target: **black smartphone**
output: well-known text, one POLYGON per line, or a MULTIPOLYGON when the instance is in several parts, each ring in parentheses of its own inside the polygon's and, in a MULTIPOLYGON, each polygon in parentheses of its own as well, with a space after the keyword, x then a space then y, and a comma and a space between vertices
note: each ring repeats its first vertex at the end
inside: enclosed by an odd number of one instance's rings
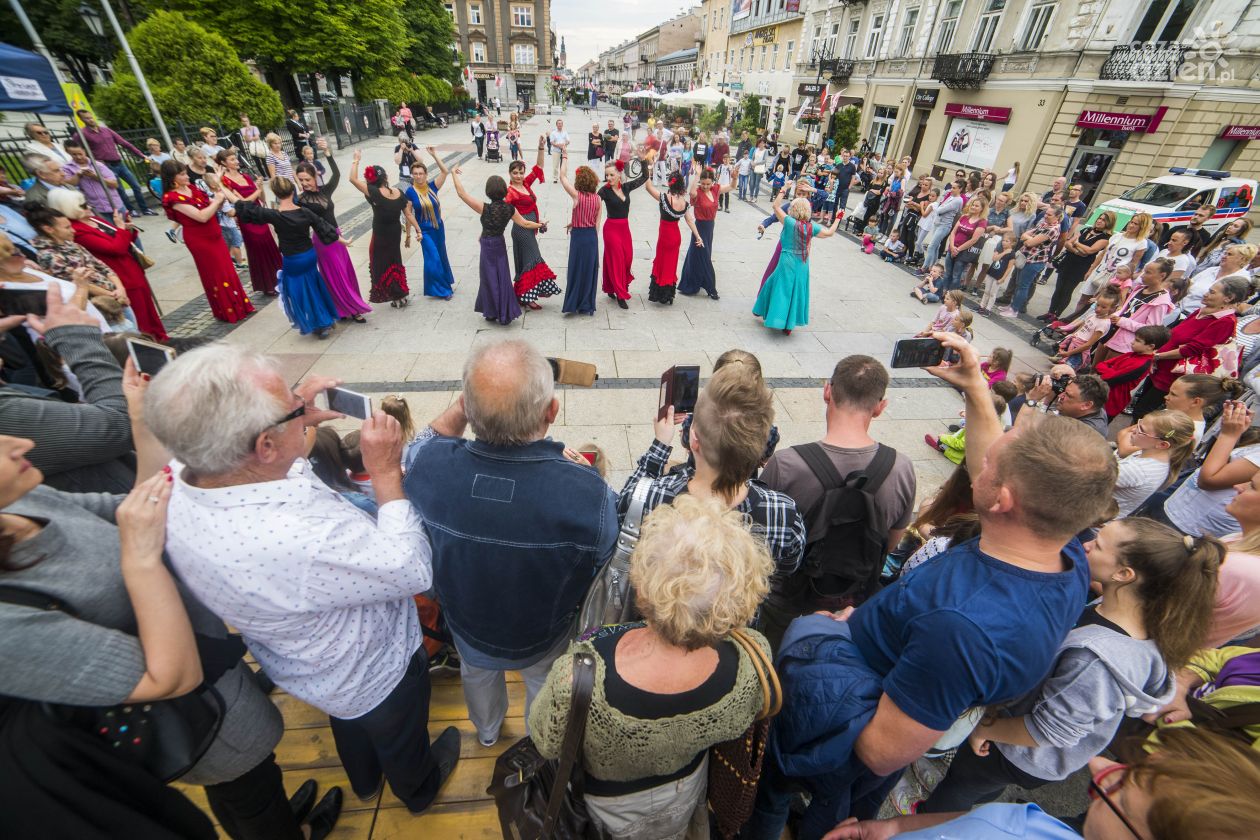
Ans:
POLYGON ((890 367, 895 368, 929 367, 941 364, 945 356, 945 346, 935 338, 922 338, 902 339, 895 343, 890 367))
POLYGON ((700 387, 700 369, 698 365, 676 365, 664 372, 661 377, 658 411, 658 419, 665 417, 669 406, 673 405, 676 416, 690 413, 694 411, 700 387))
POLYGON ((142 339, 127 337, 126 342, 129 354, 138 372, 152 376, 156 375, 162 368, 175 357, 176 353, 172 348, 142 339))
POLYGON ((7 316, 32 314, 41 317, 46 316, 47 298, 47 291, 43 288, 35 290, 8 287, 0 290, 0 315, 7 316))
POLYGON ((362 394, 342 388, 328 388, 326 392, 329 410, 360 419, 366 419, 371 416, 372 410, 370 398, 362 394))

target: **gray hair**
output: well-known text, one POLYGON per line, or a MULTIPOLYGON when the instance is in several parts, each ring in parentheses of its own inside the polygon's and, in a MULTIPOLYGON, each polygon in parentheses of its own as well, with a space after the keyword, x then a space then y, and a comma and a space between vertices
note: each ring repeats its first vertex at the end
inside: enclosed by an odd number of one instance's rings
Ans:
POLYGON ((46 168, 51 164, 56 162, 51 157, 40 155, 31 154, 23 157, 23 163, 27 170, 31 172, 37 178, 41 177, 46 168))
POLYGON ((494 445, 522 445, 536 440, 545 414, 554 396, 553 374, 549 361, 525 340, 511 339, 486 344, 473 350, 464 367, 463 378, 464 409, 470 426, 478 439, 494 445))
POLYGON ((48 191, 46 204, 50 209, 54 210, 71 219, 77 219, 81 218, 85 200, 84 195, 77 190, 60 187, 48 191))
POLYGON ((182 354, 163 368, 150 384, 145 395, 144 416, 148 427, 173 456, 200 475, 222 475, 241 467, 250 458, 256 438, 264 431, 277 426, 276 419, 285 413, 286 407, 260 385, 260 376, 279 372, 274 360, 264 354, 225 343, 214 343, 182 354))

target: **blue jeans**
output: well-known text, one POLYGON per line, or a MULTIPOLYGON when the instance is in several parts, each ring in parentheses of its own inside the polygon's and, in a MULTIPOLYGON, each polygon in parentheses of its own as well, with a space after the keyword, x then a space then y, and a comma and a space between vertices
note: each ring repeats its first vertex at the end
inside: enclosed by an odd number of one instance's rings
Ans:
POLYGON ((847 213, 847 205, 850 192, 848 188, 838 190, 836 205, 839 211, 843 213, 847 213))
POLYGON ((1043 262, 1029 262, 1018 272, 1016 289, 1012 303, 1012 308, 1018 313, 1024 313, 1035 288, 1036 280, 1047 263, 1043 262))
POLYGON ((925 258, 923 264, 924 270, 929 269, 938 259, 944 242, 952 226, 942 228, 938 226, 932 233, 925 254, 925 258))
POLYGON ((120 160, 106 164, 119 180, 120 184, 119 194, 128 210, 134 213, 147 211, 148 207, 141 189, 141 184, 135 173, 120 160), (128 201, 126 191, 120 187, 123 181, 130 186, 136 203, 135 207, 128 201))
POLYGON ((754 172, 749 175, 749 193, 750 199, 755 201, 759 197, 759 193, 762 177, 764 176, 760 173, 754 172))
POLYGON ((973 263, 966 263, 947 252, 944 264, 944 275, 938 287, 942 295, 948 290, 960 288, 968 266, 973 263))
POLYGON ((747 192, 749 178, 750 175, 739 175, 737 192, 740 200, 745 199, 747 192))

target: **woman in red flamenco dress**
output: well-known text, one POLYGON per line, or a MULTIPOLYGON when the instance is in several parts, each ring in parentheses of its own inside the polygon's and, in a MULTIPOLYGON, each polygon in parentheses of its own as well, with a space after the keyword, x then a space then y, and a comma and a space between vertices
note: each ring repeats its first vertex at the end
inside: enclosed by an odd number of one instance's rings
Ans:
POLYGON ((190 183, 186 166, 172 160, 162 163, 163 206, 168 217, 182 226, 185 244, 191 253, 213 315, 216 319, 232 323, 242 320, 255 310, 243 289, 227 248, 216 214, 226 199, 224 193, 211 198, 190 183))
MULTIPOLYGON (((542 308, 536 299, 558 295, 562 291, 555 281, 557 275, 542 258, 537 241, 538 231, 513 223, 512 236, 514 267, 513 288, 521 306, 535 311, 542 308)), ((513 161, 509 167, 509 182, 506 200, 523 218, 533 222, 540 221, 537 200, 531 185, 537 182, 545 183, 545 174, 542 167, 545 139, 540 137, 536 164, 527 175, 524 161, 513 161)))
POLYGON ((633 258, 633 246, 628 223, 628 215, 630 207, 630 193, 645 182, 647 178, 648 167, 641 165, 639 173, 628 181, 623 181, 623 175, 626 165, 619 160, 605 166, 606 182, 597 193, 605 205, 607 216, 603 229, 604 252, 602 266, 602 290, 623 309, 628 309, 629 285, 634 279, 631 270, 633 258))

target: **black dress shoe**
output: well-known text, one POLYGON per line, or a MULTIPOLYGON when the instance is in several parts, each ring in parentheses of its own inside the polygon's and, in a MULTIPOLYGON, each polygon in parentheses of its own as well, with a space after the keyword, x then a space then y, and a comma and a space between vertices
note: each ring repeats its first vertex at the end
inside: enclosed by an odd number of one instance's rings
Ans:
POLYGON ((455 726, 448 726, 437 739, 432 742, 431 748, 441 776, 441 784, 445 783, 450 777, 460 757, 460 732, 455 726))
POLYGON ((342 809, 343 801, 343 795, 340 787, 334 787, 321 799, 319 803, 311 812, 307 821, 310 829, 309 840, 325 840, 334 829, 342 809))
POLYGON ((270 694, 275 690, 276 686, 275 682, 261 669, 255 672, 255 680, 260 690, 265 694, 270 694))
POLYGON ((308 779, 300 785, 296 792, 289 799, 289 805, 296 821, 300 823, 304 821, 314 806, 317 792, 317 782, 313 779, 308 779))
POLYGON ((708 296, 713 300, 720 300, 720 296, 715 292, 711 292, 708 296))
POLYGON ((616 298, 618 307, 624 310, 628 310, 628 303, 624 299, 616 298))

